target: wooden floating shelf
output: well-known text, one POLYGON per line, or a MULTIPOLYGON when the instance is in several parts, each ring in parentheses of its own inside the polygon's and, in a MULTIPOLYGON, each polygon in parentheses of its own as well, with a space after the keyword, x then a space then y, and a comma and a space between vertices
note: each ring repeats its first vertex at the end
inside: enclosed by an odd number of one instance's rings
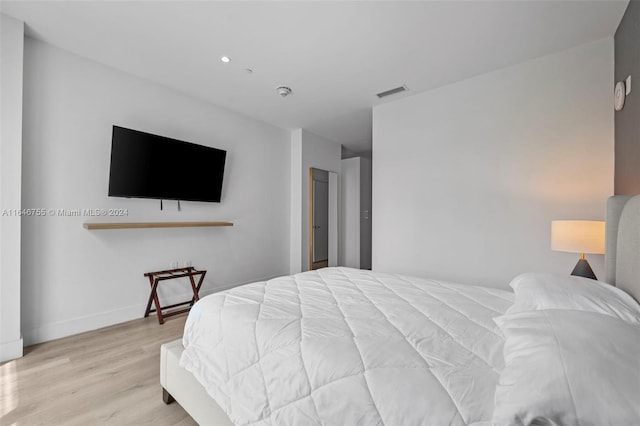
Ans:
POLYGON ((196 222, 117 222, 95 223, 83 223, 83 228, 90 230, 126 229, 158 228, 171 228, 194 227, 218 227, 233 226, 233 222, 221 222, 219 221, 215 222, 200 221, 196 222))

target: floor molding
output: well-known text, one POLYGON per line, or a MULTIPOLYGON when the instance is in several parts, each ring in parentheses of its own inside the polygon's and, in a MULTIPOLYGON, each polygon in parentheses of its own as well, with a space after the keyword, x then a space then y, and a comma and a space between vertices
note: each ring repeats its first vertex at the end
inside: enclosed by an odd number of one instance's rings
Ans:
MULTIPOLYGON (((23 330, 23 337, 25 346, 41 343, 99 329, 105 327, 141 318, 143 316, 146 306, 146 302, 132 305, 112 310, 100 312, 93 314, 50 323, 39 327, 27 330, 23 330)), ((163 305, 178 303, 191 298, 192 294, 186 292, 182 293, 160 297, 163 305)), ((271 278, 256 279, 248 282, 228 285, 200 291, 200 297, 226 290, 252 282, 267 280, 271 278)), ((155 314, 151 314, 155 319, 155 314)))
POLYGON ((8 342, 4 342, 0 344, 0 362, 3 362, 13 360, 19 358, 23 356, 23 338, 8 342))

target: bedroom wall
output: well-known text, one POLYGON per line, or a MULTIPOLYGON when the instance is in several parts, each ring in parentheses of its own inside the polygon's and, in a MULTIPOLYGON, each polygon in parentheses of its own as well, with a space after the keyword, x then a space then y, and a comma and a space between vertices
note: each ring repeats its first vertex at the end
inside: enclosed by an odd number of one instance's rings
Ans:
POLYGON ((615 194, 640 194, 640 1, 630 1, 615 35, 615 82, 625 80, 630 74, 632 78, 632 92, 626 97, 624 108, 620 111, 615 113, 615 194))
POLYGON ((22 118, 23 59, 24 43, 24 23, 0 13, 0 140, 0 209, 1 213, 0 218, 0 362, 20 357, 23 352, 23 343, 20 328, 20 275, 21 219, 14 210, 21 208, 21 190, 22 118))
POLYGON ((341 145, 308 131, 304 129, 296 129, 291 132, 291 204, 291 245, 290 270, 291 274, 309 270, 309 168, 316 168, 340 174, 341 164, 341 145))
POLYGON ((290 151, 291 149, 290 158, 291 163, 290 170, 290 252, 289 273, 294 274, 302 271, 302 255, 303 251, 302 240, 302 225, 303 221, 302 214, 302 188, 303 182, 302 159, 303 154, 302 143, 302 129, 295 129, 291 131, 290 151))
MULTIPOLYGON (((550 251, 550 222, 555 219, 604 219, 605 200, 613 192, 613 111, 612 107, 613 39, 604 39, 590 44, 493 72, 374 108, 373 133, 373 265, 373 269, 505 288, 514 276, 525 271, 544 271, 569 274, 578 259, 577 254, 550 251)), ((597 275, 603 277, 603 255, 586 255, 597 275)))
MULTIPOLYGON (((239 115, 29 38, 25 44, 23 174, 23 207, 53 209, 116 208, 128 209, 128 217, 119 218, 124 221, 207 220, 226 220, 234 222, 236 226, 225 228, 192 228, 89 231, 82 228, 82 222, 108 220, 114 218, 54 217, 24 218, 22 234, 22 328, 26 345, 141 317, 150 291, 143 272, 169 268, 170 262, 190 260, 197 268, 208 270, 202 293, 288 273, 289 263, 289 214, 290 132, 239 115), (158 200, 129 199, 107 197, 112 127, 115 124, 228 150, 221 203, 182 202, 182 212, 177 211, 176 202, 166 201, 162 212, 158 200)), ((163 282, 161 297, 166 301, 178 301, 188 294, 185 283, 163 282)))
POLYGON ((360 268, 361 260, 361 229, 360 222, 361 200, 361 157, 352 157, 350 158, 341 160, 341 197, 343 197, 341 204, 341 214, 340 251, 338 263, 341 266, 345 266, 355 268, 360 268))
MULTIPOLYGON (((363 208, 360 224, 360 247, 362 258, 361 269, 371 269, 372 231, 372 224, 371 220, 372 212, 372 170, 371 166, 372 152, 371 150, 356 152, 350 150, 342 146, 342 160, 350 159, 356 157, 361 158, 360 191, 360 203, 363 208)), ((371 139, 368 144, 371 145, 371 139)))
POLYGON ((364 269, 371 269, 371 169, 371 158, 357 156, 359 157, 342 158, 341 165, 341 221, 339 265, 364 269))

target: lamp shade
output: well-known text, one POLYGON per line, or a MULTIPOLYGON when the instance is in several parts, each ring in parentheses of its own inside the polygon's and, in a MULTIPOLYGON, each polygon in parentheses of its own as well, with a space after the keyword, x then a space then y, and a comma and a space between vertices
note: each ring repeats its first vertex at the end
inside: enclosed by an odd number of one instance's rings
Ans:
POLYGON ((560 221, 552 221, 551 244, 551 249, 555 251, 560 251, 578 253, 605 254, 605 221, 572 221, 562 220, 560 221))

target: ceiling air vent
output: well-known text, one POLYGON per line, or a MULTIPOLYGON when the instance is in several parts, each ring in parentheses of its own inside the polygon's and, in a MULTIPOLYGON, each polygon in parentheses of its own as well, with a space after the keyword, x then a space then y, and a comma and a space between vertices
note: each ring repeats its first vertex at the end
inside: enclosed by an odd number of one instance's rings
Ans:
POLYGON ((382 98, 390 96, 399 93, 409 90, 405 85, 404 85, 382 92, 376 94, 377 98, 382 98))

